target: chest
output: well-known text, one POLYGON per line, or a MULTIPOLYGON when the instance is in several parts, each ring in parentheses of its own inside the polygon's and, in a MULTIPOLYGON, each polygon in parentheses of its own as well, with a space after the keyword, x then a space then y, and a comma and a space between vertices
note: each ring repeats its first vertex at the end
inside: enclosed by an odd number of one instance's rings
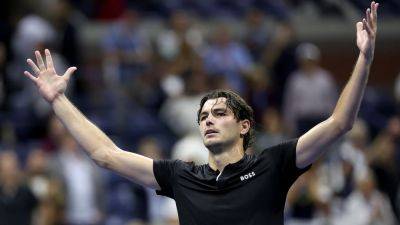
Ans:
POLYGON ((282 185, 277 168, 270 166, 260 166, 256 165, 239 171, 225 171, 220 174, 202 179, 180 179, 175 196, 178 208, 182 208, 205 215, 213 215, 216 217, 224 217, 224 215, 235 215, 239 213, 241 216, 237 218, 247 218, 253 214, 259 212, 271 211, 279 205, 284 204, 286 192, 282 191, 282 185))

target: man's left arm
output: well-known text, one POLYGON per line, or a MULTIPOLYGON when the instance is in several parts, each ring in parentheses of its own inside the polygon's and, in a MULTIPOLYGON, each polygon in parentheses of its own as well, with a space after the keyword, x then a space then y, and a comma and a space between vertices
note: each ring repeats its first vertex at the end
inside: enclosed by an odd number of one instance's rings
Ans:
POLYGON ((357 43, 360 53, 351 76, 340 96, 333 113, 329 118, 314 127, 299 138, 296 149, 296 167, 303 168, 311 164, 326 150, 328 145, 338 140, 343 135, 351 129, 357 116, 362 98, 368 79, 371 64, 373 60, 377 27, 377 13, 378 3, 372 2, 371 7, 366 10, 366 18, 356 24, 357 32, 357 43))

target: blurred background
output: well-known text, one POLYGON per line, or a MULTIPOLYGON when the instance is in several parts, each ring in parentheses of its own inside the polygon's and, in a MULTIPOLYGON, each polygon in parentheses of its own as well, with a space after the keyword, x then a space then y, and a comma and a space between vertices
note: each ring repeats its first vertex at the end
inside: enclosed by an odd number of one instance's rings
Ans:
MULTIPOLYGON (((69 84, 67 95, 82 112, 116 142, 120 148, 157 159, 169 158, 206 163, 208 154, 198 133, 196 114, 201 96, 209 90, 220 88, 233 89, 245 98, 255 111, 257 141, 248 154, 260 152, 267 147, 298 136, 330 115, 342 88, 349 77, 358 54, 355 42, 355 23, 361 19, 370 3, 366 0, 242 0, 238 1, 218 0, 157 0, 139 1, 117 0, 15 0, 0 2, 0 225, 43 224, 98 225, 152 224, 156 225, 179 224, 174 201, 156 195, 153 191, 134 184, 123 178, 95 166, 54 116, 49 106, 38 94, 34 85, 22 73, 28 69, 26 58, 34 58, 34 50, 51 49, 57 72, 61 75, 70 65, 79 67, 69 84)), ((381 0, 379 11, 379 27, 375 56, 368 87, 365 93, 358 120, 351 131, 294 184, 288 196, 285 214, 285 224, 398 224, 400 216, 400 120, 399 116, 400 86, 400 41, 400 0, 381 0)))

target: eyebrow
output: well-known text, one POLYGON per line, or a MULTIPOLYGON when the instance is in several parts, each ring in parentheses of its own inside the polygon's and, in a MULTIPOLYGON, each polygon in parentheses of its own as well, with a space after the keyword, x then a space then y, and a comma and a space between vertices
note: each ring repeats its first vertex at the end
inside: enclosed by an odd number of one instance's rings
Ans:
POLYGON ((204 116, 205 115, 209 115, 207 114, 209 113, 204 111, 200 113, 200 117, 204 116))
MULTIPOLYGON (((220 107, 218 108, 212 108, 213 113, 214 112, 218 112, 223 111, 225 112, 228 111, 227 108, 223 107, 225 108, 220 107)), ((206 111, 204 111, 200 113, 200 117, 204 115, 208 115, 210 113, 206 111)))
POLYGON ((213 108, 212 111, 228 111, 226 107, 223 108, 219 107, 221 108, 213 108))

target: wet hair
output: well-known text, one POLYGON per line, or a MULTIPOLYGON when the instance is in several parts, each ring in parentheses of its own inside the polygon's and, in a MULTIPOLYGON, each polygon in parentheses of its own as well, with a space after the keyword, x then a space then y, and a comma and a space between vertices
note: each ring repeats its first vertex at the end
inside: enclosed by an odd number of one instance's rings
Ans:
POLYGON ((206 101, 212 99, 222 98, 226 98, 226 105, 233 113, 235 118, 239 121, 246 120, 246 119, 250 121, 250 128, 248 132, 244 135, 243 146, 245 151, 250 147, 251 147, 254 141, 254 116, 253 109, 248 105, 244 99, 234 92, 229 90, 214 90, 204 95, 200 102, 200 107, 197 113, 197 123, 200 124, 200 115, 203 107, 206 101))

